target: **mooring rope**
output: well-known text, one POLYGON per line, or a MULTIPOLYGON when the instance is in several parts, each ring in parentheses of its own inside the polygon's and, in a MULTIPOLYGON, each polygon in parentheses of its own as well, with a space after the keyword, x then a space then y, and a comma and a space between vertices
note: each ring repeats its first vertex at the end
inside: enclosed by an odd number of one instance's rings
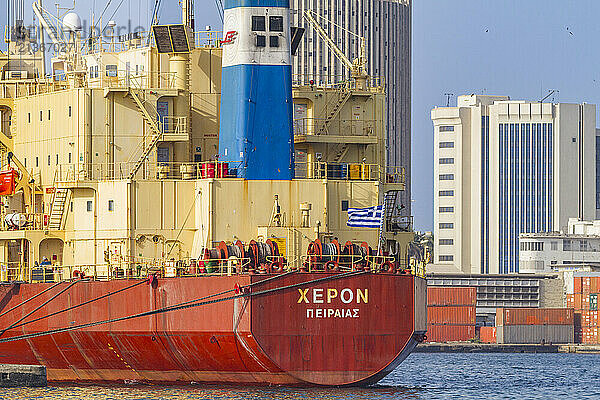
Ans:
POLYGON ((0 318, 1 317, 19 307, 40 296, 50 290, 64 282, 58 282, 53 285, 49 287, 37 294, 22 302, 18 304, 6 311, 0 314, 0 318))

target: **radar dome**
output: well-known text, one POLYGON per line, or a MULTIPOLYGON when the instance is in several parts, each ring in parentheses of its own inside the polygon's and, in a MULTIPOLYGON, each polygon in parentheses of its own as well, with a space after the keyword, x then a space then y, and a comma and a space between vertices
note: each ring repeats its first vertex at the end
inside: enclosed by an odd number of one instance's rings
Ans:
POLYGON ((66 15, 63 19, 63 25, 65 30, 68 31, 73 32, 77 32, 82 30, 82 25, 81 18, 75 13, 71 12, 66 15))

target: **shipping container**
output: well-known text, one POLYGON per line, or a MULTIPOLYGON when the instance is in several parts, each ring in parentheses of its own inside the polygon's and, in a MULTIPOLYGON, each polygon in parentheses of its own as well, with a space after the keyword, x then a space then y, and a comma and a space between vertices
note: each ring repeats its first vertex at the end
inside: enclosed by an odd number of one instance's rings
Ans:
POLYGON ((475 325, 476 317, 476 308, 473 306, 429 306, 427 309, 427 318, 428 324, 441 324, 464 325, 475 325))
POLYGON ((428 325, 427 332, 427 342, 443 342, 466 341, 475 338, 475 325, 428 325))
POLYGON ((597 327, 585 327, 583 328, 582 329, 582 338, 581 342, 585 344, 598 344, 599 342, 599 328, 597 327))
POLYGON ((574 310, 571 308, 546 308, 542 309, 534 308, 498 308, 496 314, 496 326, 523 325, 574 325, 574 310))
POLYGON ((581 310, 582 308, 582 296, 584 296, 580 293, 575 293, 574 296, 574 309, 581 310))
POLYGON ((589 304, 589 309, 592 311, 597 311, 598 309, 598 295, 597 293, 593 293, 588 296, 590 297, 589 304))
POLYGON ((574 305, 574 294, 567 294, 566 297, 566 307, 569 308, 575 308, 574 305))
POLYGON ((427 292, 427 301, 429 306, 476 306, 476 287, 428 287, 427 292))
POLYGON ((496 343, 496 327, 485 327, 485 326, 480 328, 480 341, 484 343, 496 343))
POLYGON ((497 343, 502 344, 529 344, 552 343, 556 344, 565 343, 574 343, 574 329, 573 325, 509 325, 507 326, 496 326, 496 333, 497 343))
POLYGON ((582 292, 582 277, 578 276, 574 277, 574 293, 577 294, 581 294, 582 292))

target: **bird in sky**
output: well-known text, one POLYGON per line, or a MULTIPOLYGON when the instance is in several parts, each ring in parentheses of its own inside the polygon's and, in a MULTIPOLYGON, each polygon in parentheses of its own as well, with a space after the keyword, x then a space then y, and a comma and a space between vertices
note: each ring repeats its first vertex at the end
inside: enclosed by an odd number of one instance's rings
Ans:
POLYGON ((569 34, 573 36, 574 35, 573 32, 568 28, 570 27, 566 27, 566 29, 569 33, 569 34))

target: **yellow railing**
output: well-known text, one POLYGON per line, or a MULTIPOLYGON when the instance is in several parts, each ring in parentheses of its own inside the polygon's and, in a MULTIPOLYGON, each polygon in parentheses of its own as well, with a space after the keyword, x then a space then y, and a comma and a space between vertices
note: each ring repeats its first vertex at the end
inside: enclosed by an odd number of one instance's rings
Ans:
POLYGON ((352 77, 349 78, 348 75, 324 75, 302 74, 292 74, 292 85, 296 88, 325 89, 356 90, 364 90, 384 93, 385 81, 383 77, 375 76, 366 77, 366 88, 363 89, 357 79, 352 77))
POLYGON ((0 282, 7 282, 15 281, 37 283, 50 283, 85 279, 95 281, 104 281, 126 279, 143 279, 153 275, 164 278, 212 276, 226 276, 265 273, 278 273, 294 271, 312 273, 321 273, 367 271, 371 273, 385 273, 408 274, 425 277, 425 267, 423 263, 397 264, 393 256, 370 256, 354 255, 320 256, 320 261, 316 262, 316 256, 305 255, 298 258, 299 263, 285 263, 283 257, 268 257, 268 265, 276 261, 280 261, 282 268, 275 270, 264 264, 253 270, 250 258, 240 258, 197 260, 158 260, 146 259, 130 260, 122 259, 96 265, 88 264, 69 265, 47 264, 35 265, 31 268, 27 265, 16 262, 0 265, 0 282), (340 263, 325 263, 323 259, 333 261, 340 259, 340 263))
POLYGON ((374 120, 348 119, 336 119, 330 122, 325 118, 296 118, 293 122, 294 135, 315 135, 319 134, 324 135, 353 136, 377 136, 377 125, 378 121, 374 120))

